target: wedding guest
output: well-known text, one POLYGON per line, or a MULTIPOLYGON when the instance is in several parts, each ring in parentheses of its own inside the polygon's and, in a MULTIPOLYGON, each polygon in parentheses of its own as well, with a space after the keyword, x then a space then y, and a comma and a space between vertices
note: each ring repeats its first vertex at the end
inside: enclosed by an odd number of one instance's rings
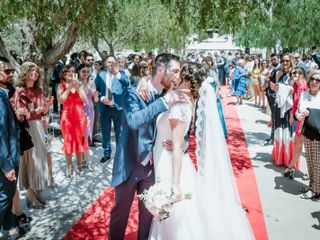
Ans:
POLYGON ((299 165, 299 160, 302 152, 303 142, 303 138, 301 132, 301 121, 297 121, 295 115, 297 111, 299 99, 302 93, 306 91, 308 89, 306 80, 305 79, 305 74, 304 69, 303 69, 299 67, 296 67, 292 69, 290 73, 290 77, 294 83, 293 86, 293 104, 292 111, 290 115, 290 125, 293 125, 295 128, 294 146, 293 157, 292 161, 289 165, 283 172, 282 174, 287 177, 289 176, 292 180, 294 178, 295 174, 295 169, 298 169, 299 165))
POLYGON ((259 106, 263 109, 267 108, 266 107, 265 103, 266 91, 266 90, 270 75, 270 73, 267 67, 267 63, 266 60, 263 60, 261 64, 261 75, 259 84, 260 90, 260 94, 259 98, 261 99, 262 103, 262 105, 259 104, 259 106))
POLYGON ((141 78, 140 69, 139 65, 135 65, 132 67, 130 79, 130 84, 133 86, 137 86, 137 85, 139 82, 141 78))
POLYGON ((270 74, 269 78, 268 85, 266 88, 266 94, 268 103, 270 107, 271 113, 271 131, 270 138, 266 140, 265 144, 263 145, 272 145, 274 141, 274 137, 275 125, 274 126, 275 118, 275 111, 276 107, 275 102, 276 95, 274 91, 271 88, 271 83, 275 84, 276 82, 276 74, 280 69, 279 59, 277 55, 278 54, 272 53, 271 56, 269 70, 270 74))
POLYGON ((111 122, 113 122, 114 129, 116 141, 116 149, 118 145, 121 130, 122 114, 122 98, 124 83, 128 84, 129 82, 127 79, 124 71, 119 70, 116 60, 115 56, 108 56, 104 62, 105 70, 99 73, 95 81, 96 88, 98 92, 99 99, 98 104, 98 108, 100 115, 100 121, 102 134, 102 138, 103 156, 100 161, 102 163, 106 162, 111 159, 111 145, 110 141, 111 131, 111 122))
POLYGON ((270 83, 272 90, 276 91, 276 101, 274 111, 274 120, 273 125, 275 129, 274 136, 274 144, 272 152, 272 158, 275 162, 276 165, 283 165, 287 166, 291 163, 293 155, 293 141, 292 137, 293 131, 293 127, 290 123, 290 119, 291 109, 293 104, 292 99, 293 88, 290 79, 289 74, 294 65, 292 56, 288 53, 282 55, 281 60, 281 70, 277 72, 276 77, 277 84, 270 83))
MULTIPOLYGON (((25 116, 21 116, 21 110, 25 112, 26 114, 26 109, 14 109, 17 105, 12 97, 14 94, 16 90, 12 84, 8 85, 9 89, 10 89, 8 95, 12 106, 18 119, 19 126, 20 130, 19 142, 20 148, 20 156, 23 156, 24 151, 31 149, 34 145, 32 141, 31 137, 27 130, 29 127, 27 120, 26 121, 25 116)), ((16 191, 13 199, 12 210, 12 211, 15 216, 17 224, 22 227, 29 223, 31 220, 32 222, 32 217, 26 215, 26 213, 22 211, 20 200, 20 194, 18 188, 16 188, 16 191)), ((12 75, 7 75, 11 76, 12 79, 12 75)))
POLYGON ((246 88, 248 79, 248 75, 249 73, 245 68, 245 63, 242 59, 237 62, 237 67, 236 67, 234 72, 233 79, 234 84, 235 94, 237 98, 237 104, 243 104, 243 98, 246 93, 246 88))
POLYGON ((72 163, 72 154, 76 153, 77 166, 79 175, 83 174, 82 162, 83 152, 89 148, 87 140, 86 133, 87 122, 83 108, 83 104, 87 102, 87 96, 83 89, 80 88, 75 71, 75 66, 68 64, 63 68, 61 77, 63 81, 59 86, 58 93, 57 92, 59 104, 63 104, 63 109, 61 119, 61 129, 64 140, 63 151, 64 151, 67 163, 67 177, 72 178, 74 175, 74 171, 72 163))
POLYGON ((310 180, 309 181, 309 187, 303 190, 306 192, 300 197, 307 199, 311 199, 320 200, 320 128, 319 124, 320 120, 320 95, 319 91, 320 87, 320 70, 315 70, 310 73, 308 80, 308 86, 310 90, 304 92, 299 99, 298 112, 295 114, 300 121, 304 121, 303 130, 303 140, 305 148, 308 172, 310 180))
MULTIPOLYGON (((84 111, 87 121, 86 137, 89 143, 92 144, 93 142, 93 129, 95 116, 94 113, 94 102, 98 102, 98 94, 95 88, 95 86, 93 82, 89 82, 89 76, 90 72, 89 70, 89 66, 85 64, 81 64, 77 69, 81 83, 82 83, 82 88, 86 94, 87 100, 84 104, 83 109, 84 107, 84 111)), ((87 163, 82 165, 84 165, 88 164, 89 171, 93 169, 92 160, 88 150, 84 150, 84 155, 86 162, 87 163)))
POLYGON ((57 185, 53 176, 52 165, 52 149, 51 142, 49 136, 49 117, 47 116, 43 118, 43 123, 45 131, 44 133, 45 143, 47 154, 48 167, 49 177, 49 187, 54 188, 57 186, 57 185))
POLYGON ((257 59, 255 59, 254 62, 254 64, 252 72, 252 85, 254 98, 255 102, 255 106, 260 106, 261 102, 260 94, 261 76, 261 68, 260 61, 257 59))
POLYGON ((17 183, 16 178, 17 180, 19 169, 19 126, 14 111, 11 106, 8 95, 8 85, 11 83, 14 71, 13 67, 6 58, 0 56, 0 200, 0 226, 5 230, 9 230, 8 239, 15 239, 24 235, 25 233, 24 229, 19 228, 15 217, 12 211, 13 199, 16 191, 17 183))
POLYGON ((26 119, 28 120, 29 129, 28 130, 33 140, 34 148, 24 151, 23 156, 21 159, 20 168, 20 181, 23 187, 27 189, 27 196, 26 201, 28 207, 37 208, 44 208, 45 200, 42 198, 41 193, 48 185, 49 177, 47 159, 47 153, 45 145, 44 131, 42 117, 46 115, 53 100, 52 98, 45 98, 43 94, 42 88, 40 68, 35 63, 29 62, 22 63, 18 84, 19 87, 12 98, 16 98, 17 108, 23 107, 27 109, 26 119))
POLYGON ((57 62, 54 68, 53 72, 51 76, 50 83, 52 89, 52 93, 50 94, 54 97, 53 106, 53 112, 56 113, 58 112, 58 108, 57 93, 58 84, 61 82, 60 75, 60 73, 63 67, 66 63, 68 58, 65 55, 62 59, 57 62))

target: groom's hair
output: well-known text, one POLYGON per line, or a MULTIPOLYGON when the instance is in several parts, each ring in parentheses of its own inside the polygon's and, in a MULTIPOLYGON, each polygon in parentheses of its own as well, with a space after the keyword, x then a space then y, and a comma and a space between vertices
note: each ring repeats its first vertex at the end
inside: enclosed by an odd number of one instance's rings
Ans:
POLYGON ((176 55, 168 53, 164 53, 157 55, 157 56, 154 61, 152 68, 152 75, 153 77, 156 73, 158 67, 164 67, 162 68, 168 69, 170 66, 171 61, 175 61, 179 62, 180 61, 180 57, 176 55))

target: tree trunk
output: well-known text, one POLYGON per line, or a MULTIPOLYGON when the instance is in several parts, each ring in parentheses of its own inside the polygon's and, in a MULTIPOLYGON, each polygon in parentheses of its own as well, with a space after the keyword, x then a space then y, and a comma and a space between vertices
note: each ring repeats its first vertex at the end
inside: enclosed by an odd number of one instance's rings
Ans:
POLYGON ((20 73, 20 67, 19 63, 15 60, 7 50, 2 38, 1 37, 0 35, 0 56, 6 57, 9 61, 14 67, 17 73, 20 73))
POLYGON ((50 81, 52 73, 54 69, 54 66, 45 65, 42 67, 43 75, 43 84, 42 82, 44 94, 45 96, 49 96, 51 95, 50 92, 50 81))
POLYGON ((267 48, 266 55, 266 59, 270 59, 270 57, 272 53, 272 49, 271 48, 267 48))

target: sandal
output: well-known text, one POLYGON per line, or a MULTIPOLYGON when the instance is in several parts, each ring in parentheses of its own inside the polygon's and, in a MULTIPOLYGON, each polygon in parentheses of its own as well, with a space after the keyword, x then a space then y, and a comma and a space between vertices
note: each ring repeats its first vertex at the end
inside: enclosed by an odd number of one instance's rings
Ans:
POLYGON ((307 192, 302 194, 302 196, 299 196, 303 199, 310 200, 319 200, 320 198, 320 194, 316 194, 314 193, 310 190, 307 192), (311 192, 311 196, 307 194, 310 192, 311 192))
POLYGON ((285 177, 289 177, 290 179, 294 179, 295 175, 295 168, 293 167, 289 167, 285 169, 281 174, 285 177))
POLYGON ((24 213, 23 213, 19 215, 15 215, 16 220, 19 224, 23 224, 30 223, 33 219, 33 218, 28 216, 24 213))

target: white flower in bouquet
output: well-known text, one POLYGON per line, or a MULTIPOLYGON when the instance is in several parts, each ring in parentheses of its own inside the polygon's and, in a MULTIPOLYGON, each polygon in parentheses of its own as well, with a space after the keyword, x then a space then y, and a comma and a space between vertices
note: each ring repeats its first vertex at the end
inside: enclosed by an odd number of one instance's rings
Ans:
MULTIPOLYGON (((153 216, 160 221, 162 221, 169 217, 173 209, 173 207, 176 202, 174 198, 174 194, 171 188, 168 186, 162 183, 158 183, 143 192, 142 194, 138 195, 138 198, 143 201, 146 207, 153 216)), ((184 194, 184 199, 191 199, 191 195, 190 193, 188 194, 184 194)))

